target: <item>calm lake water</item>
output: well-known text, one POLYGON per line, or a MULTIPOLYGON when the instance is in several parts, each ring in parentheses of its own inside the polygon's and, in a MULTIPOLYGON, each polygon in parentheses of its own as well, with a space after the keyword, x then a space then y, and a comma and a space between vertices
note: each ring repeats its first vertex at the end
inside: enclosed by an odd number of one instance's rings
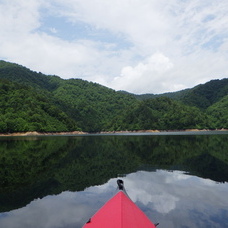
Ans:
POLYGON ((183 133, 178 132, 174 133, 105 135, 68 136, 24 137, 0 137, 0 228, 79 228, 111 197, 117 192, 116 180, 120 177, 124 180, 127 192, 130 197, 147 215, 155 223, 160 222, 159 228, 216 227, 228 227, 228 132, 215 132, 183 133))

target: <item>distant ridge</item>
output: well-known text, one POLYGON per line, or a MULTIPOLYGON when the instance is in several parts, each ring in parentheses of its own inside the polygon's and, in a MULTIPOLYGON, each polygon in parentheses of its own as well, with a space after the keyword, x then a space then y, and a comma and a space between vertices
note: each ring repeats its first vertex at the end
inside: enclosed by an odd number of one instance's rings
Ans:
POLYGON ((228 103, 228 79, 216 80, 211 81, 193 88, 171 93, 157 94, 159 95, 149 94, 137 95, 129 93, 125 91, 117 91, 98 84, 79 79, 71 79, 65 80, 57 76, 46 75, 32 71, 27 68, 14 63, 10 63, 5 61, 0 61, 0 92, 1 96, 0 105, 0 133, 27 132, 27 131, 50 132, 61 132, 76 131, 91 132, 112 131, 165 130, 206 129, 228 128, 228 111, 227 107, 228 103))
POLYGON ((134 95, 137 99, 142 100, 159 97, 166 97, 177 100, 181 101, 186 104, 188 105, 195 106, 201 108, 206 108, 220 100, 220 99, 228 94, 228 78, 225 78, 220 80, 218 79, 207 82, 208 83, 198 85, 192 88, 181 90, 182 91, 173 92, 158 94, 148 94, 134 95))

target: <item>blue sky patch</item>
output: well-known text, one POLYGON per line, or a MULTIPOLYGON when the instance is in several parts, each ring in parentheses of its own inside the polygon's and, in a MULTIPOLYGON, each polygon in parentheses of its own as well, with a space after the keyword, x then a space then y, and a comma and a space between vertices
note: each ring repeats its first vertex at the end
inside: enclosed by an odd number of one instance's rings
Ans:
POLYGON ((207 42, 202 45, 203 48, 212 50, 213 51, 217 51, 220 46, 222 45, 223 41, 223 37, 218 35, 213 36, 208 42, 207 42))
POLYGON ((79 21, 77 23, 73 23, 68 20, 64 17, 53 16, 44 11, 42 13, 43 15, 40 28, 36 31, 41 32, 43 32, 49 35, 58 37, 58 38, 69 41, 80 40, 92 40, 92 41, 104 43, 109 44, 114 44, 111 49, 117 50, 120 49, 127 49, 131 47, 133 45, 121 34, 114 34, 109 31, 110 30, 104 29, 98 29, 86 23, 79 21))

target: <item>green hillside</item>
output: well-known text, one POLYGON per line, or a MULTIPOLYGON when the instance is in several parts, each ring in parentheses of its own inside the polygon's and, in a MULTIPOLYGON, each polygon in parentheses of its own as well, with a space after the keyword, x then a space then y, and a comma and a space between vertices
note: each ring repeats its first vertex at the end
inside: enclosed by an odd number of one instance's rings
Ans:
POLYGON ((211 116, 213 117, 213 121, 212 121, 214 125, 214 128, 228 128, 228 95, 227 95, 224 97, 219 101, 215 103, 207 109, 207 113, 211 116))
POLYGON ((15 132, 38 131, 42 132, 53 131, 68 131, 78 129, 76 122, 72 119, 62 110, 55 103, 52 98, 50 100, 51 95, 47 92, 41 90, 37 91, 30 87, 19 84, 12 82, 6 80, 0 79, 0 89, 1 93, 0 106, 0 132, 15 132))
POLYGON ((228 94, 228 79, 224 79, 220 80, 212 80, 202 85, 199 85, 190 90, 182 97, 180 97, 180 100, 184 103, 188 105, 194 106, 198 107, 202 109, 205 109, 217 102, 221 99, 228 94))
POLYGON ((64 80, 56 76, 48 76, 34 72, 26 68, 16 64, 11 64, 0 60, 0 83, 1 87, 0 126, 0 132, 31 131, 64 131, 81 130, 91 132, 95 132, 108 129, 109 123, 111 119, 119 115, 127 108, 131 105, 139 103, 132 95, 125 95, 95 83, 89 82, 79 79, 74 79, 64 80))
POLYGON ((175 92, 171 92, 160 94, 145 94, 135 95, 136 98, 140 100, 144 100, 153 98, 162 97, 167 97, 173 99, 178 100, 182 99, 180 98, 184 96, 192 89, 186 89, 184 90, 183 90, 175 92))
POLYGON ((122 115, 122 117, 115 121, 120 124, 118 130, 124 128, 132 130, 138 130, 143 129, 147 130, 152 129, 158 129, 163 130, 172 129, 181 130, 194 128, 201 129, 210 128, 210 118, 196 107, 186 106, 179 102, 165 97, 161 97, 154 99, 148 99, 141 102, 139 104, 122 115))
POLYGON ((34 72, 22 66, 0 60, 0 132, 4 133, 34 131, 45 132, 50 132, 71 131, 80 130, 90 132, 125 130, 145 130, 149 129, 172 130, 179 130, 193 128, 203 129, 204 128, 227 128, 227 119, 228 111, 227 107, 228 79, 218 80, 214 80, 202 85, 197 86, 193 88, 173 93, 157 95, 142 97, 139 100, 137 95, 131 94, 126 92, 113 90, 98 84, 79 79, 74 79, 64 80, 57 76, 48 76, 41 73, 34 72))
POLYGON ((25 85, 35 87, 33 88, 47 89, 51 89, 51 85, 49 82, 49 78, 41 73, 34 72, 22 66, 16 64, 12 64, 4 61, 0 61, 0 79, 2 78, 25 85))
POLYGON ((226 78, 225 78, 221 80, 212 80, 204 84, 201 84, 194 87, 190 89, 181 90, 181 91, 167 93, 159 94, 149 94, 135 95, 137 99, 142 100, 153 98, 162 97, 167 97, 176 100, 180 101, 185 104, 188 105, 197 107, 201 109, 205 109, 217 102, 221 99, 228 94, 228 79, 226 78))

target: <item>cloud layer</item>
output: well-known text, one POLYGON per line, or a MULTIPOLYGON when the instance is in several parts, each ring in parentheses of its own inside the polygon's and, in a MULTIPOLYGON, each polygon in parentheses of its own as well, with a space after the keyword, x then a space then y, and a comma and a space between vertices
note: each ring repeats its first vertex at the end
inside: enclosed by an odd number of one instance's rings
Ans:
POLYGON ((216 1, 212 0, 204 1, 194 0, 190 1, 176 0, 165 1, 147 0, 118 0, 114 1, 100 0, 28 0, 16 0, 12 1, 0 0, 0 59, 18 63, 26 66, 34 70, 49 74, 55 74, 65 78, 75 77, 97 82, 117 90, 125 90, 136 93, 159 93, 178 90, 193 86, 213 79, 227 77, 228 73, 226 65, 228 58, 228 2, 224 0, 216 1))

